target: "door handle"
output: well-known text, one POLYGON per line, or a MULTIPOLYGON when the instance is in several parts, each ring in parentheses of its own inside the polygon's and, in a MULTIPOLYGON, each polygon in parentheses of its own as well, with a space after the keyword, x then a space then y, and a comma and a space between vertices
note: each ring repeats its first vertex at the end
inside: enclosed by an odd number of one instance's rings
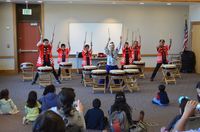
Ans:
POLYGON ((39 51, 37 50, 25 50, 19 49, 18 52, 21 53, 37 53, 39 51))

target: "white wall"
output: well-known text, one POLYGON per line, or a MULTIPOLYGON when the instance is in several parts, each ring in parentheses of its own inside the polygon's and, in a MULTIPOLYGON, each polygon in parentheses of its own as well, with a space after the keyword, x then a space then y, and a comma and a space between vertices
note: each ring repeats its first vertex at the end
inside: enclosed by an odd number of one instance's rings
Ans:
MULTIPOLYGON (((1 4, 0 5, 0 56, 14 56, 14 40, 13 23, 13 11, 12 4, 10 3, 3 3, 1 4)), ((7 59, 0 59, 0 70, 5 70, 9 69, 10 70, 14 70, 14 58, 11 58, 7 59)))
MULTIPOLYGON (((124 38, 126 38, 126 29, 133 30, 137 30, 139 27, 142 37, 142 54, 156 54, 156 46, 160 38, 164 38, 168 43, 169 34, 171 34, 173 41, 173 45, 170 53, 178 53, 182 50, 183 44, 184 28, 184 24, 185 16, 188 16, 188 6, 140 6, 118 5, 77 5, 65 4, 61 5, 55 4, 44 4, 44 12, 45 16, 44 20, 45 30, 45 37, 50 39, 52 35, 52 31, 55 24, 56 25, 55 38, 54 44, 56 48, 58 41, 67 42, 69 27, 69 23, 114 23, 123 23, 124 33, 124 38)), ((151 58, 142 58, 148 61, 147 66, 151 67, 155 65, 156 61, 154 56, 151 58)), ((54 48, 53 54, 56 55, 56 49, 54 48)), ((131 34, 129 34, 129 41, 131 41, 131 34)), ((103 47, 105 44, 102 44, 103 47)))

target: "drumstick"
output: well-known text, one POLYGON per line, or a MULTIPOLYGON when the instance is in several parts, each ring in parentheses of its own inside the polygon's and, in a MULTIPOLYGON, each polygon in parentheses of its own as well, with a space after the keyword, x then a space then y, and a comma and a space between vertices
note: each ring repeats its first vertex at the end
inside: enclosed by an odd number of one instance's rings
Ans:
POLYGON ((132 42, 133 44, 134 33, 132 30, 132 42))
POLYGON ((38 27, 40 35, 41 37, 42 34, 40 24, 38 27))
POLYGON ((87 32, 85 32, 85 36, 84 45, 86 43, 87 37, 87 32))
POLYGON ((110 39, 110 31, 108 27, 108 35, 110 39))
POLYGON ((128 41, 128 37, 129 29, 127 29, 126 41, 128 41))
POLYGON ((91 41, 92 43, 93 36, 93 32, 91 32, 91 41))
POLYGON ((55 26, 54 24, 54 26, 52 36, 52 44, 54 39, 55 26))

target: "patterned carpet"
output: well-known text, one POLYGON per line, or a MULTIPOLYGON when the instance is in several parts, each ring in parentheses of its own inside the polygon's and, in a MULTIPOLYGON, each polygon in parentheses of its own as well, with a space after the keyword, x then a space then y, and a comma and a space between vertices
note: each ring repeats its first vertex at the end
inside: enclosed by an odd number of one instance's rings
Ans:
MULTIPOLYGON (((186 95, 192 98, 192 99, 196 99, 196 95, 195 86, 198 81, 200 81, 200 75, 194 74, 182 74, 182 79, 177 79, 177 85, 168 85, 166 90, 170 99, 170 105, 166 107, 159 107, 151 103, 151 99, 155 96, 157 91, 157 87, 160 83, 162 77, 160 72, 157 76, 154 82, 149 82, 150 73, 146 73, 146 79, 140 79, 138 80, 140 87, 141 91, 132 93, 127 92, 126 96, 128 104, 133 108, 133 119, 138 119, 138 114, 140 110, 145 110, 145 120, 151 127, 147 130, 150 132, 158 132, 162 126, 166 126, 171 119, 178 113, 178 106, 177 101, 178 97, 182 95, 186 95)), ((43 88, 41 88, 37 85, 31 85, 31 82, 23 82, 20 75, 0 75, 0 89, 8 88, 10 92, 10 96, 13 100, 21 112, 15 115, 0 115, 0 132, 30 132, 32 125, 22 125, 22 119, 24 112, 24 105, 28 95, 29 91, 33 90, 37 91, 39 98, 43 92, 43 88)), ((59 92, 61 87, 71 87, 75 89, 76 93, 76 99, 80 99, 84 105, 85 111, 91 107, 91 103, 94 98, 99 98, 102 102, 102 108, 106 116, 108 112, 107 112, 114 101, 114 94, 110 94, 108 91, 106 94, 100 93, 93 94, 91 87, 84 88, 81 82, 81 76, 74 73, 73 79, 68 81, 64 81, 61 85, 55 84, 57 88, 57 93, 59 92)))

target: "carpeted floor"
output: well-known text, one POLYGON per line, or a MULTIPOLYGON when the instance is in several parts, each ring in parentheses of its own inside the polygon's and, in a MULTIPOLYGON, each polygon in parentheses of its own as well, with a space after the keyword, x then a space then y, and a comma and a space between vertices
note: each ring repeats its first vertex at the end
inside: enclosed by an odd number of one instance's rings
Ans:
MULTIPOLYGON (((151 132, 159 132, 161 126, 167 125, 170 120, 178 113, 178 106, 177 101, 178 97, 182 95, 186 95, 192 98, 192 99, 196 99, 196 95, 195 86, 198 81, 200 81, 200 75, 194 74, 182 74, 182 79, 177 79, 177 85, 168 85, 166 90, 170 99, 170 105, 166 107, 161 107, 151 104, 151 100, 155 95, 157 91, 157 87, 159 84, 162 77, 160 72, 157 76, 154 82, 150 82, 149 79, 150 73, 146 73, 146 79, 139 79, 138 81, 140 85, 141 90, 140 92, 130 93, 127 92, 126 96, 128 104, 133 108, 133 119, 137 119, 140 110, 145 110, 145 121, 149 123, 157 123, 157 126, 151 126, 148 131, 151 132)), ((20 75, 9 75, 5 76, 1 75, 0 78, 0 89, 8 88, 10 92, 10 96, 13 100, 21 112, 15 115, 0 115, 0 132, 30 132, 32 125, 22 125, 22 119, 24 112, 24 105, 28 95, 29 91, 33 90, 37 91, 39 98, 43 92, 43 88, 41 88, 37 85, 31 85, 31 82, 23 82, 20 75)), ((80 75, 74 75, 72 81, 65 81, 60 85, 56 85, 57 89, 57 93, 59 92, 61 87, 71 87, 75 89, 76 93, 76 99, 80 99, 84 105, 85 111, 91 107, 91 103, 94 98, 99 98, 102 102, 102 108, 106 116, 107 112, 114 101, 114 94, 106 93, 107 94, 99 93, 93 94, 90 87, 84 88, 81 83, 80 75)))

